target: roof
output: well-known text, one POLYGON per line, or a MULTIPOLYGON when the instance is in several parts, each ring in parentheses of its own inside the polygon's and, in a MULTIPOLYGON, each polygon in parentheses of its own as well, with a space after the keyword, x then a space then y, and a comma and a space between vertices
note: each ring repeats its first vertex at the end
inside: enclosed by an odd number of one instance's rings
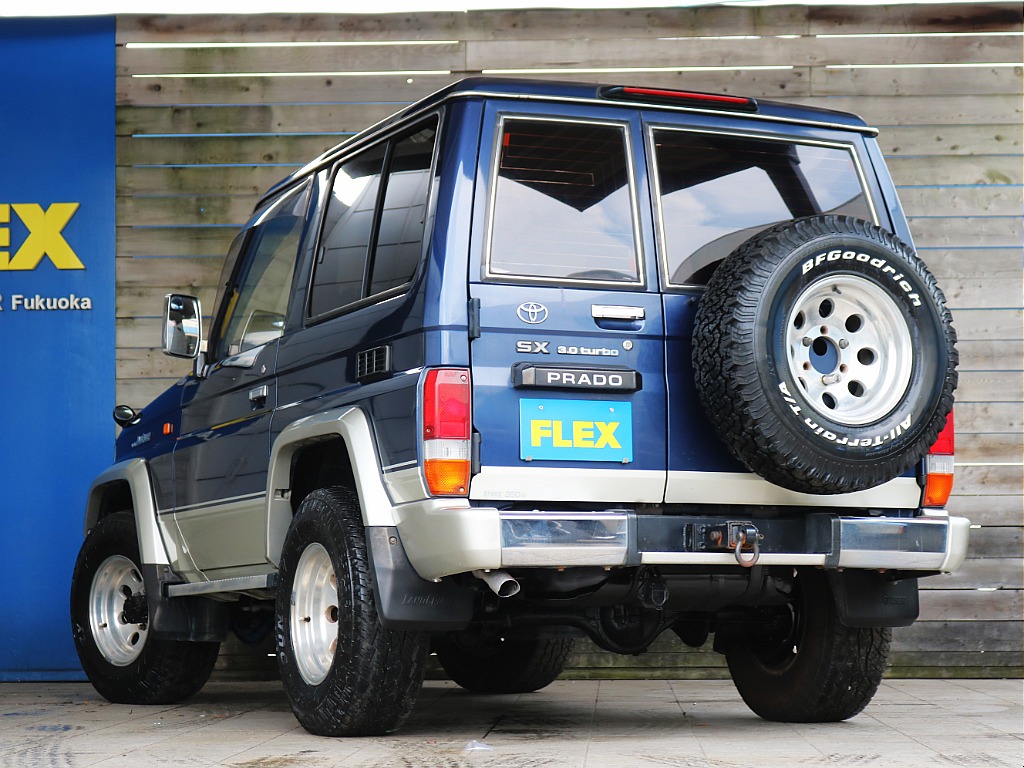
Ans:
POLYGON ((344 149, 390 126, 401 122, 454 98, 494 97, 536 101, 552 101, 607 104, 618 103, 646 109, 719 114, 741 114, 752 119, 774 122, 814 125, 873 134, 878 133, 858 116, 850 113, 777 101, 668 89, 564 81, 480 76, 462 79, 416 102, 342 142, 295 172, 268 191, 269 195, 290 184, 297 178, 329 162, 344 149))

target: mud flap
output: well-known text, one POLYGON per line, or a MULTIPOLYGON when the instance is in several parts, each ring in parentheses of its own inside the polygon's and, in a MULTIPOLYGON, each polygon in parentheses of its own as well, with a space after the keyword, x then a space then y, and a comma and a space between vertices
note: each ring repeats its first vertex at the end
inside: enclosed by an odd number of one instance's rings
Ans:
POLYGON ((467 626, 473 615, 475 594, 472 589, 453 583, 451 579, 440 582, 431 582, 420 577, 409 560, 396 527, 366 527, 366 536, 374 578, 373 589, 382 623, 388 629, 437 631, 462 629, 467 626))
POLYGON ((829 572, 828 576, 841 623, 849 627, 895 627, 910 626, 917 619, 919 612, 918 589, 918 578, 892 580, 891 575, 868 571, 847 570, 840 572, 829 572))

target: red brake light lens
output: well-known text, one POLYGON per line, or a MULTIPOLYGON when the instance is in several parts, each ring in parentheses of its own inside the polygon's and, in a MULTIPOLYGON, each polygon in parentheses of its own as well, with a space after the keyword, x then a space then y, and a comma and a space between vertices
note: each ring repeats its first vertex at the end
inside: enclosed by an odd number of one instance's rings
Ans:
POLYGON ((470 375, 468 369, 434 369, 427 372, 423 389, 423 423, 422 448, 423 472, 428 490, 434 496, 467 496, 471 471, 471 442, 472 420, 470 375))
POLYGON ((757 101, 751 98, 702 92, 628 86, 614 86, 601 89, 600 94, 604 98, 672 105, 723 109, 733 111, 758 112, 757 101))
POLYGON ((954 415, 951 411, 946 420, 946 424, 940 432, 935 442, 928 453, 933 454, 953 455, 955 451, 954 448, 955 443, 954 434, 955 436, 954 415))
POLYGON ((947 504, 953 488, 954 472, 954 437, 955 431, 953 411, 947 417, 946 424, 939 434, 929 453, 925 458, 925 485, 922 506, 932 508, 943 508, 947 504))
POLYGON ((427 440, 436 439, 469 439, 471 426, 470 421, 470 382, 468 369, 434 369, 427 373, 424 390, 423 438, 427 440))

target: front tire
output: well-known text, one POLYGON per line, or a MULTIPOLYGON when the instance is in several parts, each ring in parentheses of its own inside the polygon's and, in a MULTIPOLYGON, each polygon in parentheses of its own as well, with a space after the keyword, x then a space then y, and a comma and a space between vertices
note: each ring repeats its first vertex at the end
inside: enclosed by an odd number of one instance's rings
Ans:
POLYGON ((890 628, 853 628, 841 624, 827 576, 821 571, 801 571, 797 579, 795 599, 788 619, 770 636, 736 640, 726 648, 726 658, 734 684, 746 704, 763 719, 784 722, 836 722, 848 719, 860 713, 873 697, 881 681, 886 665, 891 639, 890 628))
POLYGON ((375 736, 397 730, 410 715, 423 679, 428 643, 425 633, 385 630, 376 606, 364 530, 357 496, 346 487, 313 491, 303 501, 289 529, 282 552, 275 621, 277 650, 282 681, 295 716, 306 730, 319 736, 375 736))
POLYGON ((82 545, 72 577, 71 600, 71 619, 75 643, 82 666, 97 692, 111 702, 125 704, 168 704, 184 700, 200 690, 211 674, 219 652, 219 643, 163 640, 153 636, 150 629, 134 515, 130 512, 120 512, 103 518, 90 531, 82 545))

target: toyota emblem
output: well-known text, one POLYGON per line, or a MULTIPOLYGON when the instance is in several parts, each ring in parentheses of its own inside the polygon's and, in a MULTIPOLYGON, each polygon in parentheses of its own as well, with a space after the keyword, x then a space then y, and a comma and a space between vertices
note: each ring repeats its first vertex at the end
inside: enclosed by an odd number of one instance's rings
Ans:
POLYGON ((523 302, 517 309, 517 314, 520 320, 528 324, 538 324, 543 322, 547 319, 548 313, 548 309, 542 304, 535 302, 523 302))

